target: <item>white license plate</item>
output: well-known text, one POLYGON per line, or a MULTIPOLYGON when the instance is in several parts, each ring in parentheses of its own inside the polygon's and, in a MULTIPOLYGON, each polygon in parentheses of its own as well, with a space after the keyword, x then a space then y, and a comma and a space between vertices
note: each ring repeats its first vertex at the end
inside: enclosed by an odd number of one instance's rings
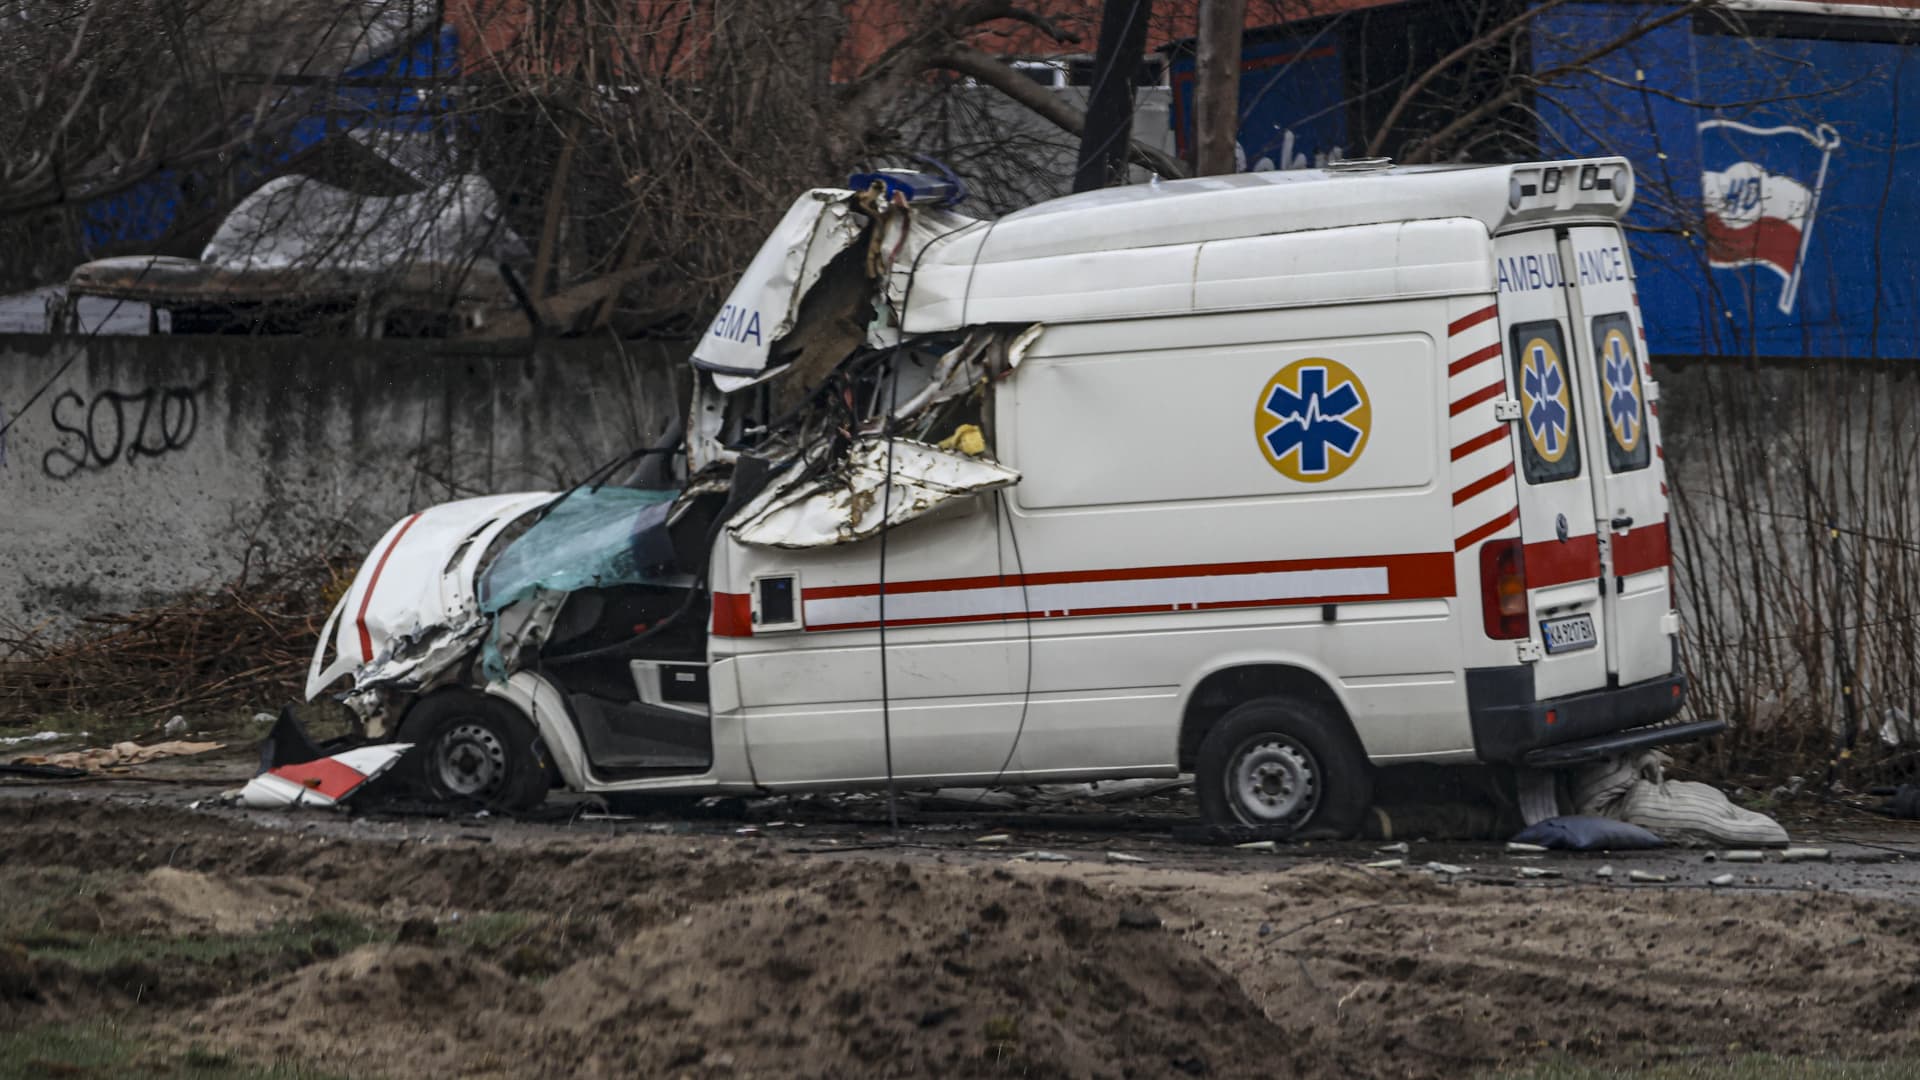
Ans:
POLYGON ((1584 614, 1579 616, 1543 621, 1541 627, 1546 652, 1550 654, 1577 651, 1594 647, 1597 643, 1592 617, 1584 614))

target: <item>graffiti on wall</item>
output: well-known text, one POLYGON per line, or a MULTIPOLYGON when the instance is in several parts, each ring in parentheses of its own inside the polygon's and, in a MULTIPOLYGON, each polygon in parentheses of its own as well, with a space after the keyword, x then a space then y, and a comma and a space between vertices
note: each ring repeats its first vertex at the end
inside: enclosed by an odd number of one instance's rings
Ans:
POLYGON ((86 471, 104 470, 119 464, 131 464, 142 458, 158 458, 187 448, 198 431, 200 400, 204 385, 151 387, 134 393, 104 389, 87 398, 69 388, 51 401, 48 412, 58 442, 42 456, 42 471, 51 479, 64 480, 86 471))

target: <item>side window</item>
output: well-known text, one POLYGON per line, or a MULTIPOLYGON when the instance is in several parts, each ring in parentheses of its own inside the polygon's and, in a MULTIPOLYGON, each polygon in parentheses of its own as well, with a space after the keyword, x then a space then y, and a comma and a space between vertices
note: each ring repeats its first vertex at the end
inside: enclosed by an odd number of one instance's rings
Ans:
POLYGON ((1520 395, 1524 474, 1529 483, 1547 483, 1580 476, 1581 468, 1573 395, 1563 332, 1557 319, 1518 324, 1512 328, 1510 346, 1515 382, 1520 395))
POLYGON ((1592 349, 1598 371, 1600 403, 1608 436, 1605 442, 1610 470, 1617 473, 1646 468, 1651 457, 1646 428, 1646 406, 1639 361, 1630 318, 1624 312, 1597 316, 1591 321, 1592 349))

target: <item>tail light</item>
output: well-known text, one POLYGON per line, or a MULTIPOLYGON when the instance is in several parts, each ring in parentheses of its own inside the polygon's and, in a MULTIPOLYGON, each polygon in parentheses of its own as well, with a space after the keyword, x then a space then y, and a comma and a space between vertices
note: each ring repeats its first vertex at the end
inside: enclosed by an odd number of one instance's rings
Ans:
POLYGON ((1530 636, 1527 593, 1522 540, 1517 539, 1487 541, 1480 549, 1480 575, 1485 633, 1492 639, 1522 639, 1530 636))

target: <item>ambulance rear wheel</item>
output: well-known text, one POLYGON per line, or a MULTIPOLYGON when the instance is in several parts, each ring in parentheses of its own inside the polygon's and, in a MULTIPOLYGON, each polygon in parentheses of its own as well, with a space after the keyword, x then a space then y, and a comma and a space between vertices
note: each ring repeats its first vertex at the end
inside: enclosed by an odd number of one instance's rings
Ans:
POLYGON ((434 800, 504 810, 526 810, 544 801, 550 785, 551 769, 543 744, 535 728, 509 702, 475 691, 449 688, 428 696, 410 709, 400 728, 399 741, 412 742, 413 776, 434 800))
POLYGON ((1371 776, 1365 755, 1347 724, 1321 704, 1301 699, 1271 696, 1246 702, 1227 712, 1207 734, 1200 747, 1195 771, 1197 792, 1203 815, 1211 823, 1260 827, 1292 835, 1305 833, 1347 836, 1358 831, 1371 800, 1371 776))

